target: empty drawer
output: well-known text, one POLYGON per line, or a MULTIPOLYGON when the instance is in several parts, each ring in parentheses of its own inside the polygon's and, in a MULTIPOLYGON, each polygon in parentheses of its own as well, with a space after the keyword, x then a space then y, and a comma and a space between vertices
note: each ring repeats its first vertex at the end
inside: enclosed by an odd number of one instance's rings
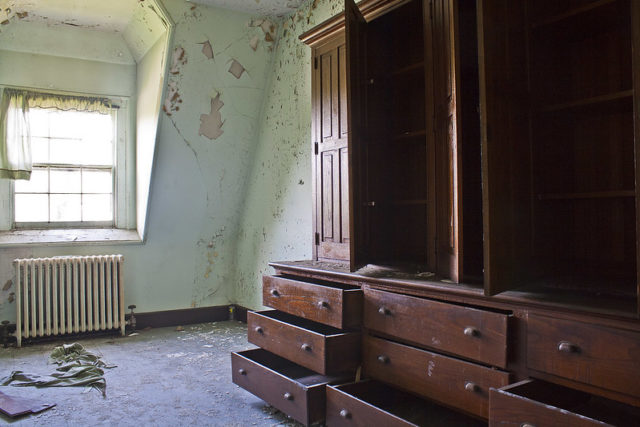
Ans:
POLYGON ((637 408, 560 386, 535 380, 526 380, 502 388, 498 390, 492 389, 490 393, 490 426, 511 426, 518 427, 525 426, 532 427, 553 426, 562 427, 566 426, 579 427, 611 425, 622 426, 640 426, 640 414, 637 408))
POLYGON ((274 310, 258 312, 249 312, 247 317, 248 325, 248 341, 258 346, 321 374, 328 375, 346 372, 355 370, 360 363, 361 336, 359 332, 345 332, 332 327, 307 320, 274 310))
POLYGON ((508 315, 504 314, 425 299, 369 289, 365 289, 364 326, 369 329, 409 342, 460 356, 491 365, 504 368, 507 363, 507 333, 508 315))
POLYGON ((309 282, 291 279, 280 276, 263 276, 263 305, 291 314, 341 329, 358 327, 361 323, 362 313, 362 292, 359 288, 347 285, 327 282, 309 282))
POLYGON ((375 381, 368 380, 360 382, 326 387, 327 403, 326 421, 328 426, 360 426, 364 427, 375 426, 442 426, 473 427, 486 425, 479 421, 404 392, 375 381))
POLYGON ((542 316, 530 315, 527 321, 527 366, 532 369, 634 396, 640 397, 640 333, 585 323, 542 316))
POLYGON ((234 383, 267 402, 298 421, 307 425, 324 421, 325 415, 325 384, 339 379, 319 375, 309 370, 280 357, 261 349, 254 349, 232 354, 232 378, 234 383))
POLYGON ((489 392, 491 387, 498 388, 509 384, 509 373, 431 352, 373 337, 367 335, 363 341, 363 366, 365 375, 400 388, 484 418, 488 418, 489 392))

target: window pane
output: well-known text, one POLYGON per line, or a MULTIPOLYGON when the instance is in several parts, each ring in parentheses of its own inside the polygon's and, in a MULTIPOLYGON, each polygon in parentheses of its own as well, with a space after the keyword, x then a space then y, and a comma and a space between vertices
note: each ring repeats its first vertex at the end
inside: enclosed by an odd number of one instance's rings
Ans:
POLYGON ((50 172, 50 193, 81 193, 81 175, 80 170, 74 170, 64 169, 60 170, 52 169, 50 172))
POLYGON ((112 193, 113 189, 112 175, 111 171, 83 169, 82 174, 82 193, 112 193))
POLYGON ((48 184, 48 169, 35 169, 35 167, 32 171, 30 181, 22 180, 16 180, 14 185, 14 189, 16 193, 47 193, 49 185, 48 184))
POLYGON ((49 110, 35 108, 29 109, 29 125, 31 132, 31 137, 49 137, 49 121, 48 116, 49 110))
POLYGON ((87 195, 83 195, 82 212, 82 221, 112 221, 113 217, 113 210, 111 205, 112 197, 108 194, 91 194, 87 195))
POLYGON ((83 164, 83 152, 90 148, 84 145, 82 140, 76 139, 51 139, 50 146, 50 162, 53 163, 64 164, 79 165, 83 164))
POLYGON ((39 194, 15 194, 15 222, 48 222, 48 196, 39 194))
POLYGON ((34 164, 41 163, 47 163, 49 160, 49 142, 48 138, 32 137, 31 139, 32 157, 32 161, 34 164))
POLYGON ((81 221, 81 194, 52 194, 50 197, 50 222, 69 221, 81 221))
POLYGON ((83 164, 87 165, 104 166, 113 166, 113 144, 109 141, 95 141, 84 141, 85 145, 88 149, 83 154, 83 164))

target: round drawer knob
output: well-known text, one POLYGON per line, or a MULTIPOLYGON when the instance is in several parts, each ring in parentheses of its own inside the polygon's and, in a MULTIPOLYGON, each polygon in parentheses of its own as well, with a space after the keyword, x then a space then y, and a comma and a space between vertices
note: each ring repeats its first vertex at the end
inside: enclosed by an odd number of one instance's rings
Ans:
POLYGON ((475 328, 470 326, 465 328, 463 332, 465 336, 474 337, 479 336, 479 331, 475 328))
POLYGON ((565 341, 560 341, 562 342, 559 342, 557 347, 558 351, 566 353, 578 353, 580 350, 578 346, 569 342, 565 341))
POLYGON ((379 355, 377 358, 378 362, 382 364, 386 364, 389 363, 389 357, 385 355, 379 355))
POLYGON ((344 409, 342 409, 339 414, 341 418, 349 419, 351 418, 351 414, 348 410, 344 409))
POLYGON ((520 427, 537 427, 534 424, 528 423, 525 422, 525 423, 520 424, 520 427))
POLYGON ((383 307, 381 307, 378 309, 378 313, 382 315, 389 315, 390 313, 390 312, 387 308, 383 307))
POLYGON ((241 368, 239 370, 238 368, 238 373, 241 375, 246 375, 247 373, 245 369, 241 368))
POLYGON ((260 333, 258 334, 263 334, 264 332, 262 327, 258 326, 254 328, 255 332, 260 333))
POLYGON ((272 289, 270 292, 272 296, 277 297, 281 296, 280 295, 277 289, 272 289))
POLYGON ((312 349, 312 347, 308 344, 304 343, 301 345, 301 349, 304 351, 309 351, 309 353, 312 349))
POLYGON ((287 400, 292 401, 293 399, 293 395, 291 393, 287 392, 285 392, 283 396, 284 399, 287 400))
POLYGON ((471 392, 478 392, 480 389, 480 387, 476 384, 470 381, 465 383, 465 390, 471 392))
POLYGON ((329 305, 328 301, 323 301, 325 300, 318 302, 318 307, 321 308, 328 308, 329 306, 329 305))

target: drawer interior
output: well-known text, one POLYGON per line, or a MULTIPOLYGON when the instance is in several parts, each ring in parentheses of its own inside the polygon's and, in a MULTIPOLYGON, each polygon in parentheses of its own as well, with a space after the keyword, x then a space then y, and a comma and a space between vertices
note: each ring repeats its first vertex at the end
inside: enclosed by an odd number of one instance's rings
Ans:
POLYGON ((345 333, 342 330, 326 325, 279 311, 275 310, 268 310, 266 311, 255 312, 256 314, 299 327, 323 335, 340 335, 345 333))
POLYGON ((640 426, 640 408, 629 405, 558 385, 537 380, 529 380, 503 387, 500 391, 524 398, 590 418, 617 426, 640 426))
POLYGON ((343 283, 333 282, 323 280, 315 279, 310 279, 293 276, 287 275, 276 275, 272 277, 286 279, 311 285, 323 286, 338 289, 347 290, 345 291, 354 290, 360 290, 360 287, 343 283))
POLYGON ((332 387, 347 394, 356 399, 415 424, 419 425, 440 426, 486 426, 485 422, 478 420, 407 393, 374 380, 366 380, 360 382, 345 384, 332 387))
POLYGON ((240 356, 279 374, 306 386, 310 386, 320 384, 324 384, 337 378, 320 375, 310 370, 281 357, 262 349, 253 349, 236 353, 240 356))

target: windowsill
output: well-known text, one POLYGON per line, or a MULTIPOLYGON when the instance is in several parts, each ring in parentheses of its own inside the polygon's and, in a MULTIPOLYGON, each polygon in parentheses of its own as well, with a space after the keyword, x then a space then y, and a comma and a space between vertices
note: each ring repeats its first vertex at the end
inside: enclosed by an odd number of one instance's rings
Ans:
POLYGON ((114 229, 47 229, 27 230, 23 229, 0 232, 0 247, 59 244, 61 245, 76 244, 129 244, 142 243, 142 240, 136 230, 114 229))

